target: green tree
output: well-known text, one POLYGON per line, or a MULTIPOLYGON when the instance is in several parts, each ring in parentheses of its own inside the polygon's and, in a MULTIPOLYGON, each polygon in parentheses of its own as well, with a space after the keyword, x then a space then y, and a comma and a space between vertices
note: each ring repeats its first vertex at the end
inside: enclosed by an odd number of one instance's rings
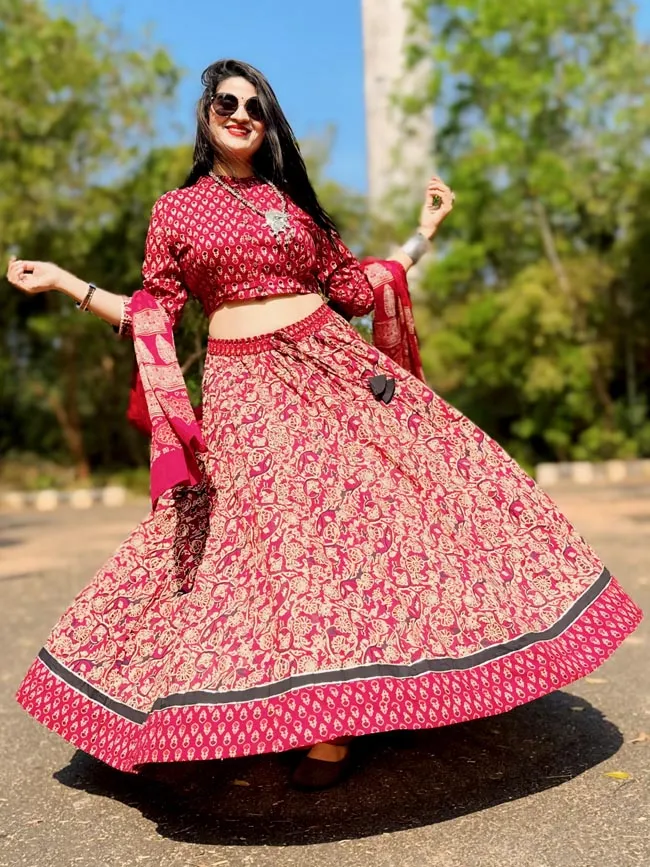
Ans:
MULTIPOLYGON (((88 17, 73 18, 54 12, 41 0, 0 0, 0 54, 3 59, 3 74, 0 80, 0 265, 5 268, 9 254, 50 259, 81 274, 95 274, 88 266, 110 219, 122 208, 110 181, 129 171, 150 147, 154 113, 166 99, 172 98, 179 73, 165 52, 151 46, 129 44, 120 31, 88 17)), ((0 446, 4 454, 14 446, 29 450, 47 449, 55 456, 72 455, 80 477, 88 475, 89 461, 81 422, 92 413, 103 380, 96 371, 110 369, 109 337, 87 318, 74 316, 68 301, 52 294, 36 299, 23 298, 3 280, 0 287, 2 309, 0 369, 2 376, 0 446), (95 387, 87 388, 88 377, 96 377, 95 387)), ((129 282, 122 277, 113 286, 118 291, 129 282)))
MULTIPOLYGON (((420 111, 435 104, 438 114, 437 161, 459 197, 456 211, 445 232, 449 240, 443 254, 424 281, 430 309, 436 326, 424 343, 424 360, 434 383, 522 459, 626 456, 647 448, 642 394, 650 375, 637 315, 647 308, 639 266, 641 229, 639 225, 642 177, 647 177, 650 121, 650 59, 635 34, 632 5, 618 0, 525 0, 513 5, 497 0, 413 0, 413 27, 428 19, 436 36, 430 48, 434 71, 429 91, 408 108, 420 111)), ((423 59, 423 48, 413 46, 409 60, 415 65, 423 59)))

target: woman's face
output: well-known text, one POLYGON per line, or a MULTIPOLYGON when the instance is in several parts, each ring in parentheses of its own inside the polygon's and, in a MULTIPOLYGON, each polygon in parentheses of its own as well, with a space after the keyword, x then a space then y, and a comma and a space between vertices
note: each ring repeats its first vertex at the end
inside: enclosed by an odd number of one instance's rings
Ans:
POLYGON ((210 130, 216 142, 239 162, 249 163, 264 141, 265 125, 256 112, 259 107, 256 88, 248 81, 241 77, 232 77, 222 81, 217 88, 216 94, 209 111, 210 130), (234 100, 230 97, 235 97, 237 101, 236 110, 231 114, 227 114, 234 105, 234 100), (252 103, 245 105, 252 99, 252 103))

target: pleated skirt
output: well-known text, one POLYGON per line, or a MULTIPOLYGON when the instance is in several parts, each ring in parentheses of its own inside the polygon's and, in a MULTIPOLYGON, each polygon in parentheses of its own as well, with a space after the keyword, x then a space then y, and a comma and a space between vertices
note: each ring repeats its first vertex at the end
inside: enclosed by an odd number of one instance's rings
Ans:
POLYGON ((204 480, 200 486, 172 491, 131 533, 62 615, 19 688, 18 700, 32 716, 82 750, 121 770, 136 771, 148 763, 212 759, 288 750, 347 735, 437 727, 501 713, 563 687, 597 668, 638 624, 642 614, 547 494, 487 435, 425 385, 367 343, 343 318, 325 306, 289 327, 254 338, 209 341, 203 386, 204 480), (383 375, 395 385, 389 401, 371 391, 370 379, 383 375))

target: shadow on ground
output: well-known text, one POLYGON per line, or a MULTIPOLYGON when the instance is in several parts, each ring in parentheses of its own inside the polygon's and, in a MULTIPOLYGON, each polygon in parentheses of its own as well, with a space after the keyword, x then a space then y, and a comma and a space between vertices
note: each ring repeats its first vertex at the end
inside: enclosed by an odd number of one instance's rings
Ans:
POLYGON ((355 742, 356 767, 351 777, 337 788, 317 794, 304 794, 291 790, 287 778, 301 754, 295 753, 242 759, 153 766, 143 775, 122 774, 78 751, 68 765, 53 776, 64 785, 135 807, 149 820, 156 823, 159 834, 173 840, 211 845, 298 845, 331 842, 435 824, 560 785, 613 755, 622 746, 622 734, 597 709, 583 700, 560 691, 501 716, 424 732, 396 732, 363 738, 355 742))

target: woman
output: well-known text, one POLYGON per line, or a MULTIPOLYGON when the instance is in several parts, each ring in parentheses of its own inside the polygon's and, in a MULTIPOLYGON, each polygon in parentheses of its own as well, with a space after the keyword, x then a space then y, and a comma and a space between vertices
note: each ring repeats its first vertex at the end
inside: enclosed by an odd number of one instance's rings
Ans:
MULTIPOLYGON (((391 262, 359 267, 316 199, 290 128, 267 81, 243 62, 221 61, 205 70, 193 167, 184 188, 165 194, 154 206, 146 244, 143 290, 125 300, 45 263, 12 261, 10 281, 28 293, 59 289, 133 338, 152 431, 152 510, 62 616, 19 689, 18 699, 31 714, 80 748, 122 770, 137 771, 150 762, 209 759, 308 747, 293 780, 303 788, 322 788, 339 780, 348 764, 350 738, 372 732, 433 727, 500 713, 568 684, 594 670, 639 623, 640 612, 544 492, 492 440, 421 382, 412 328, 401 365, 364 339, 324 301, 326 296, 347 316, 364 314, 384 298, 377 335, 382 346, 395 347, 390 308, 403 288, 404 270, 421 252, 421 233, 391 262), (171 329, 178 321, 188 290, 201 299, 210 322, 201 430, 192 412, 174 352, 171 329), (372 287, 389 284, 393 296, 372 287)), ((434 178, 422 216, 421 232, 430 237, 453 204, 450 189, 434 178)))

